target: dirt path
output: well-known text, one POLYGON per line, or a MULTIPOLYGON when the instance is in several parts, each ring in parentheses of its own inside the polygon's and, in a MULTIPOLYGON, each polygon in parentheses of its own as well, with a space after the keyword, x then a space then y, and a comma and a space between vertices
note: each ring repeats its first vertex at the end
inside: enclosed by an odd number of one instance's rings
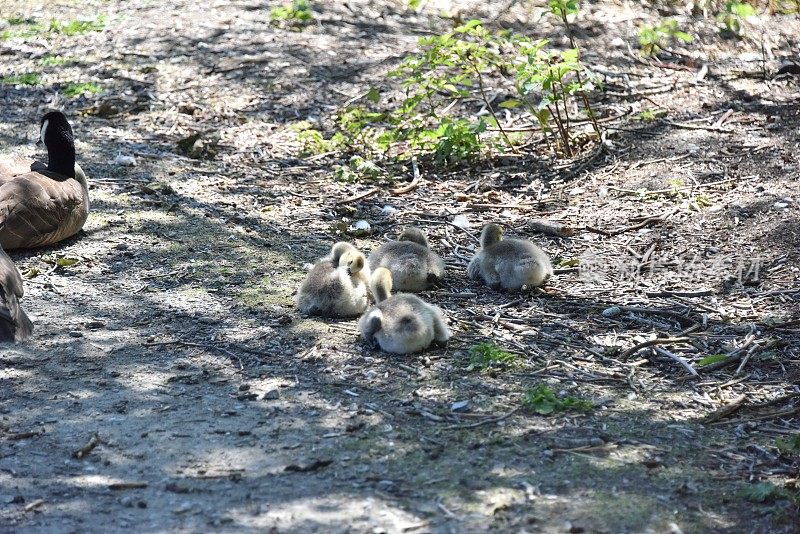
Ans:
MULTIPOLYGON (((800 429, 798 329, 800 87, 797 81, 759 81, 759 41, 719 42, 713 20, 700 27, 696 54, 712 58, 709 79, 697 81, 696 68, 670 69, 637 64, 615 38, 635 44, 637 24, 658 16, 613 3, 588 8, 577 24, 588 62, 609 75, 598 108, 607 117, 612 147, 583 166, 580 159, 553 170, 534 154, 445 171, 423 163, 423 182, 412 192, 396 196, 384 190, 355 203, 335 204, 372 186, 333 180, 331 170, 346 154, 299 157, 301 145, 291 124, 303 120, 329 128, 329 113, 371 87, 391 84, 384 75, 424 35, 449 28, 432 7, 414 15, 398 3, 314 3, 318 23, 298 33, 269 26, 269 8, 258 2, 0 2, 0 19, 20 15, 25 22, 1 30, 103 14, 100 30, 68 35, 39 30, 0 41, 0 77, 37 72, 37 85, 0 84, 0 150, 32 155, 38 117, 46 107, 62 107, 74 121, 79 159, 91 180, 92 213, 83 234, 55 248, 12 253, 25 278, 25 305, 37 326, 32 342, 0 348, 0 532, 226 531, 332 532, 796 532, 798 458, 775 445, 800 429), (402 359, 367 350, 358 340, 355 323, 303 319, 292 308, 293 293, 306 263, 325 253, 342 225, 362 217, 372 222, 373 234, 353 241, 366 252, 407 224, 422 224, 451 271, 444 289, 426 295, 445 309, 454 337, 448 348, 402 359), (501 219, 517 233, 535 238, 564 268, 546 293, 519 297, 486 291, 463 275, 480 225, 501 219), (668 355, 620 354, 654 333, 692 336, 691 350, 662 346, 687 358, 742 352, 734 364, 693 378, 668 355), (521 406, 524 393, 542 383, 559 395, 590 400, 594 409, 539 416, 521 406), (518 355, 516 365, 480 371, 471 367, 470 348, 488 339, 518 355), (526 228, 530 217, 545 217, 592 229, 570 238, 546 238, 526 228), (213 157, 194 160, 179 151, 179 141, 199 131, 213 157), (786 493, 760 504, 743 496, 742 490, 767 481, 786 493), (68 99, 65 87, 75 82, 96 84, 101 93, 68 99), (570 264, 607 259, 597 277, 579 276, 570 264), (743 395, 742 406, 714 422, 705 418, 743 395), (646 109, 664 110, 668 122, 639 120, 646 109), (137 156, 136 168, 113 164, 118 153, 137 156), (466 232, 448 223, 460 213, 471 223, 466 232), (639 264, 638 276, 614 269, 639 264), (635 229, 642 216, 664 215, 635 229)), ((798 52, 799 21, 786 16, 760 32, 773 55, 766 68, 798 52)), ((515 5, 497 23, 558 39, 558 27, 538 18, 537 6, 515 5)), ((463 2, 459 12, 492 20, 500 4, 463 2)), ((400 182, 411 177, 411 168, 391 167, 400 182)))

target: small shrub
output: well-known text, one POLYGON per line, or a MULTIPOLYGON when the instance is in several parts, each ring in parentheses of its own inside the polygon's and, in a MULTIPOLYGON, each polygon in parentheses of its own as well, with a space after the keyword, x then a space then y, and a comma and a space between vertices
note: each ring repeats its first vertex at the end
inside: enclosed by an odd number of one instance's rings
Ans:
POLYGON ((469 351, 470 356, 469 367, 470 370, 481 370, 494 367, 505 367, 517 364, 518 356, 503 349, 494 343, 490 342, 484 342, 471 347, 469 351))
POLYGON ((548 415, 558 411, 574 410, 587 411, 593 408, 593 403, 573 396, 558 397, 552 389, 542 383, 537 386, 527 390, 522 400, 522 405, 527 409, 541 415, 548 415))
POLYGON ((639 41, 643 55, 648 56, 655 56, 663 50, 675 39, 687 43, 692 42, 693 38, 687 33, 680 30, 678 23, 675 19, 668 18, 661 21, 660 25, 654 26, 644 25, 639 28, 639 41))

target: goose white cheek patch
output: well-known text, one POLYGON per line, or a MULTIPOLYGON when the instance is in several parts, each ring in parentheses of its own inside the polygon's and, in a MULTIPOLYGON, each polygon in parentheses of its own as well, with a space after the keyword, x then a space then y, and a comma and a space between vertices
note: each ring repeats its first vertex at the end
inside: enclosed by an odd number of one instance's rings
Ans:
POLYGON ((47 120, 44 120, 41 127, 40 136, 40 140, 43 144, 44 143, 45 139, 45 134, 49 124, 49 119, 45 119, 47 120))

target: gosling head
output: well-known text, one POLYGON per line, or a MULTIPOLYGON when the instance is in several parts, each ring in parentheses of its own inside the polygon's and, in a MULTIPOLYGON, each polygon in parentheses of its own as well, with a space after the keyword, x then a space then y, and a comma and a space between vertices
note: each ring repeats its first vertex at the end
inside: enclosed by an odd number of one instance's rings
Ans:
POLYGON ((392 287, 392 276, 390 271, 383 267, 378 267, 373 273, 370 282, 370 288, 374 297, 376 302, 378 303, 386 299, 390 296, 392 287))
POLYGON ((497 223, 490 223, 485 225, 481 234, 481 247, 485 248, 501 241, 503 232, 502 228, 497 223))
POLYGON ((347 242, 338 242, 331 248, 331 258, 334 266, 341 265, 341 259, 346 253, 357 252, 354 246, 347 242))
POLYGON ((408 227, 402 231, 398 237, 398 241, 408 241, 417 243, 429 249, 428 242, 426 236, 423 231, 416 227, 408 227))
POLYGON ((339 262, 339 266, 347 269, 348 275, 354 275, 361 271, 364 267, 365 263, 364 255, 359 252, 353 251, 348 251, 341 255, 339 262))

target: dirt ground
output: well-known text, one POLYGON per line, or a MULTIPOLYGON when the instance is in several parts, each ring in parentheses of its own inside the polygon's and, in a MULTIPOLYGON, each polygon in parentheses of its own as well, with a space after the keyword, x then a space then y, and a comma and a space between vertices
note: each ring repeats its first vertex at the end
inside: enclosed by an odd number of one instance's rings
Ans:
MULTIPOLYGON (((43 110, 60 107, 72 118, 80 163, 90 177, 91 213, 83 233, 55 247, 11 253, 26 279, 24 305, 37 326, 31 342, 0 348, 0 531, 7 532, 675 532, 800 532, 796 495, 800 458, 775 446, 800 429, 800 224, 800 80, 773 78, 783 59, 800 59, 800 23, 796 16, 761 17, 741 40, 721 39, 714 19, 698 20, 684 59, 661 67, 637 57, 637 27, 669 14, 683 18, 682 4, 657 9, 648 3, 606 2, 585 6, 574 25, 586 62, 605 78, 605 88, 592 96, 610 145, 569 161, 552 159, 537 148, 448 169, 420 159, 421 182, 408 193, 392 194, 389 187, 355 201, 374 184, 336 181, 331 168, 350 157, 342 153, 302 156, 293 122, 308 121, 329 134, 331 113, 373 86, 389 94, 398 87, 385 73, 416 48, 417 38, 453 27, 440 10, 564 43, 563 33, 538 2, 425 4, 418 14, 399 2, 313 2, 316 22, 299 32, 270 26, 269 5, 255 1, 0 1, 0 25, 14 17, 43 22, 105 15, 103 30, 71 35, 43 32, 0 40, 0 78, 37 71, 39 84, 0 84, 0 150, 44 157, 33 145, 43 110), (305 264, 326 253, 340 228, 359 218, 371 222, 372 234, 352 241, 367 252, 408 224, 421 225, 449 266, 444 288, 423 294, 444 309, 453 336, 448 347, 401 358, 370 350, 358 340, 355 322, 299 317, 291 301, 305 264), (561 267, 546 292, 523 295, 495 293, 467 279, 465 269, 483 222, 503 221, 511 234, 536 239, 561 267), (525 391, 540 384, 593 403, 593 410, 537 415, 520 404, 525 391), (518 355, 518 365, 481 371, 470 368, 470 347, 488 339, 518 355), (181 153, 177 143, 197 131, 212 140, 213 157, 194 159, 181 153), (529 229, 533 217, 559 221, 579 230, 573 237, 544 236, 529 229), (690 338, 690 344, 677 344, 623 353, 653 335, 690 338), (767 481, 783 491, 782 496, 757 503, 742 491, 767 481), (103 92, 70 98, 63 94, 69 82, 96 83, 103 92), (728 366, 699 366, 699 359, 718 354, 731 355, 728 366), (136 155, 137 167, 115 165, 117 154, 136 155), (467 229, 451 224, 457 214, 467 217, 467 229), (657 120, 640 120, 643 110, 659 112, 657 120), (693 364, 694 376, 668 354, 693 364)), ((381 161, 403 182, 412 178, 411 167, 381 161)))

